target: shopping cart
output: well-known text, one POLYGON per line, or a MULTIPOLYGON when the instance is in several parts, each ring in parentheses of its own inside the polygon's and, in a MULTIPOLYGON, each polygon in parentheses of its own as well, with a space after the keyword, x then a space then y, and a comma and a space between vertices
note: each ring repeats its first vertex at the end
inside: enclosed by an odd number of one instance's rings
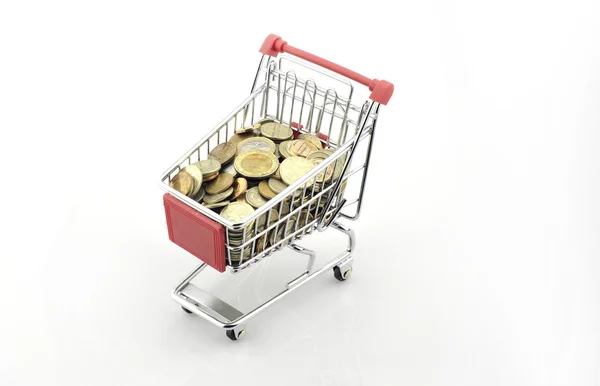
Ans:
POLYGON ((226 335, 234 341, 244 336, 246 323, 259 313, 326 271, 333 269, 335 278, 341 281, 348 279, 351 274, 355 241, 354 231, 337 221, 341 218, 356 220, 360 214, 376 124, 380 105, 386 105, 393 93, 393 85, 389 82, 369 78, 292 46, 276 35, 269 35, 260 49, 262 55, 249 97, 162 175, 160 186, 165 190, 164 201, 169 239, 204 262, 173 289, 172 297, 186 312, 198 315, 226 331, 226 335), (293 127, 295 137, 303 133, 316 134, 325 148, 334 150, 333 154, 241 222, 233 223, 169 186, 170 180, 185 166, 207 158, 209 152, 216 146, 229 140, 238 128, 246 127, 265 117, 293 127), (287 246, 292 250, 308 257, 306 269, 275 296, 248 312, 243 312, 190 282, 209 265, 220 272, 228 271, 235 274, 252 266, 287 246), (347 248, 335 258, 318 268, 313 267, 316 253, 296 243, 307 235, 324 231, 330 227, 345 234, 348 240, 347 248), (360 105, 353 103, 354 88, 350 80, 369 87, 370 97, 360 105))

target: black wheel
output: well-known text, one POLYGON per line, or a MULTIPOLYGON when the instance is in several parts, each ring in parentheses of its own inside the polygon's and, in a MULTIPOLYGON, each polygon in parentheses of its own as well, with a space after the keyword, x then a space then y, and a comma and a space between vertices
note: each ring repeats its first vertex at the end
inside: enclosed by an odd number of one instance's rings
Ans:
POLYGON ((184 307, 183 306, 180 308, 184 309, 182 310, 189 314, 192 314, 192 312, 184 307))
POLYGON ((345 272, 345 278, 338 266, 335 266, 333 269, 335 278, 340 281, 344 281, 348 279, 350 276, 351 272, 351 268, 346 271, 345 272))
POLYGON ((236 335, 234 330, 226 330, 226 336, 233 341, 239 340, 238 339, 236 335))

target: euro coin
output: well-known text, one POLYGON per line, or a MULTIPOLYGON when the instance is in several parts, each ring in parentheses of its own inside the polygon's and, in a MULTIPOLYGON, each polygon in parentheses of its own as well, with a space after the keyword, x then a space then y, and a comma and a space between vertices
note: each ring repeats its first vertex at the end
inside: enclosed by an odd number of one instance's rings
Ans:
MULTIPOLYGON (((275 244, 294 233, 296 218, 295 216, 291 216, 288 220, 285 225, 281 225, 276 234, 274 231, 270 238, 271 246, 275 244)), ((290 240, 288 239, 281 245, 284 246, 289 244, 290 240)))
MULTIPOLYGON (((327 152, 320 150, 322 151, 317 151, 310 154, 307 158, 310 161, 316 166, 325 160, 329 156, 327 152)), ((321 183, 325 181, 330 181, 333 175, 334 171, 334 165, 329 165, 326 169, 318 174, 316 178, 317 182, 321 183)))
MULTIPOLYGON (((287 158, 281 163, 281 167, 280 172, 282 179, 286 184, 290 185, 297 181, 309 172, 314 166, 312 162, 303 157, 295 156, 287 158)), ((311 178, 305 185, 306 188, 312 185, 313 181, 311 178)))
POLYGON ((267 180, 264 180, 259 183, 258 189, 260 194, 268 200, 273 198, 278 194, 273 191, 270 188, 267 180))
POLYGON ((216 174, 214 173, 218 173, 221 168, 221 164, 219 161, 212 159, 208 159, 210 160, 205 160, 199 161, 193 164, 200 168, 201 171, 203 176, 204 180, 206 176, 210 176, 216 174))
POLYGON ((233 194, 233 189, 231 186, 230 188, 224 191, 225 192, 218 193, 214 195, 210 195, 206 194, 203 200, 205 204, 214 204, 225 200, 233 194))
POLYGON ((202 185, 199 191, 193 198, 195 201, 200 202, 202 201, 205 195, 205 190, 203 186, 202 185))
POLYGON ((276 179, 272 177, 268 180, 268 184, 270 189, 277 194, 281 193, 284 190, 289 186, 284 182, 280 180, 276 179))
POLYGON ((249 138, 237 144, 237 155, 241 154, 247 151, 254 150, 261 150, 270 152, 275 154, 276 148, 275 143, 269 139, 264 137, 252 137, 254 138, 249 138))
POLYGON ((220 144, 210 151, 208 155, 209 159, 215 159, 221 163, 221 164, 225 164, 230 161, 235 157, 236 149, 236 145, 230 142, 227 142, 220 144))
POLYGON ((234 177, 230 174, 226 173, 222 173, 217 176, 214 180, 207 184, 205 189, 207 194, 214 195, 222 192, 230 188, 234 181, 234 177))
POLYGON ((204 181, 209 181, 213 180, 218 177, 219 173, 218 172, 210 175, 205 175, 204 178, 203 182, 204 181))
POLYGON ((254 208, 247 203, 239 202, 232 202, 221 211, 220 215, 224 218, 234 223, 238 223, 240 222, 254 212, 254 208))
POLYGON ((274 123, 272 122, 278 123, 276 122, 278 121, 273 118, 266 117, 257 121, 256 124, 263 125, 261 124, 270 123, 274 123))
POLYGON ((237 156, 235 160, 235 168, 244 177, 252 179, 262 179, 270 177, 277 169, 280 163, 273 153, 260 150, 249 150, 237 156))
POLYGON ((246 191, 246 200, 249 204, 255 208, 258 208, 263 205, 267 203, 267 201, 259 192, 258 187, 254 187, 246 191))
POLYGON ((273 174, 272 178, 274 178, 280 180, 281 180, 280 169, 280 165, 274 174, 273 174))
POLYGON ((321 141, 316 135, 312 134, 305 133, 298 136, 297 139, 302 140, 304 140, 314 145, 318 150, 322 149, 322 145, 323 146, 321 141))
POLYGON ((251 138, 256 136, 254 132, 250 131, 245 133, 239 134, 234 134, 229 140, 229 142, 235 145, 236 145, 246 139, 251 138))
POLYGON ((181 171, 171 180, 170 185, 171 187, 184 195, 189 196, 194 188, 194 180, 192 176, 185 172, 181 171))
POLYGON ((223 207, 225 207, 231 203, 228 201, 221 201, 219 202, 218 202, 210 204, 203 204, 206 208, 211 209, 215 209, 223 207))
POLYGON ((183 171, 189 174, 193 177, 194 181, 194 188, 192 191, 191 195, 192 197, 196 195, 200 191, 200 187, 202 186, 203 177, 201 169, 196 165, 194 163, 183 168, 183 171))
POLYGON ((313 152, 318 151, 317 147, 311 143, 307 141, 299 139, 291 141, 289 148, 289 154, 293 156, 297 156, 306 157, 313 152))
POLYGON ((269 122, 267 123, 261 124, 260 129, 261 134, 266 137, 276 142, 279 142, 290 139, 293 135, 293 132, 290 126, 274 122, 269 122))
POLYGON ((260 216, 257 220, 257 228, 258 232, 262 232, 263 231, 270 226, 276 223, 278 220, 279 215, 276 209, 271 209, 270 211, 260 216), (266 225, 267 223, 267 219, 268 221, 268 225, 266 225))
POLYGON ((290 147, 292 141, 288 140, 287 140, 280 143, 278 149, 281 156, 281 157, 285 158, 289 158, 291 155, 289 151, 289 145, 290 147))
POLYGON ((235 168, 234 162, 231 162, 226 165, 222 165, 220 172, 221 173, 226 173, 230 174, 234 177, 236 177, 238 174, 235 168))
POLYGON ((244 195, 247 190, 248 186, 247 180, 244 178, 236 178, 233 184, 234 191, 233 194, 233 199, 237 200, 240 196, 244 195))
POLYGON ((250 132, 254 132, 254 130, 258 130, 260 128, 260 124, 255 124, 255 125, 239 128, 235 130, 236 135, 237 134, 241 134, 250 132))

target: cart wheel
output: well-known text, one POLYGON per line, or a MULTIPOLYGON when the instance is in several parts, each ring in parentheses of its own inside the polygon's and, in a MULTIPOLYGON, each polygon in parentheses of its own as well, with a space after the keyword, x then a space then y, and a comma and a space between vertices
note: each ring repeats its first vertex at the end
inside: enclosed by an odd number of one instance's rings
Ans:
POLYGON ((189 314, 192 314, 192 311, 189 310, 182 306, 181 308, 184 309, 182 310, 189 314))
POLYGON ((236 333, 236 330, 226 330, 226 336, 233 341, 239 340, 242 339, 246 332, 242 329, 243 330, 238 330, 240 331, 236 333))
POLYGON ((346 280, 350 277, 352 272, 352 268, 351 267, 345 270, 343 274, 338 266, 336 266, 333 268, 334 272, 334 276, 337 280, 341 281, 345 281, 346 280))

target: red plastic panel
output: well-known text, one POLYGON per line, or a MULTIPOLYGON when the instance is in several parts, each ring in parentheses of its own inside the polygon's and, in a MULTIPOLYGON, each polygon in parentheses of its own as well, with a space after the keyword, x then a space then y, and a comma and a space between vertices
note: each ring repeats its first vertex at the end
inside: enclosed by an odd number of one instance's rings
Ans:
POLYGON ((220 272, 224 272, 226 265, 225 242, 225 234, 223 226, 207 217, 189 206, 168 194, 163 196, 169 236, 170 240, 201 260, 214 268, 220 272))

